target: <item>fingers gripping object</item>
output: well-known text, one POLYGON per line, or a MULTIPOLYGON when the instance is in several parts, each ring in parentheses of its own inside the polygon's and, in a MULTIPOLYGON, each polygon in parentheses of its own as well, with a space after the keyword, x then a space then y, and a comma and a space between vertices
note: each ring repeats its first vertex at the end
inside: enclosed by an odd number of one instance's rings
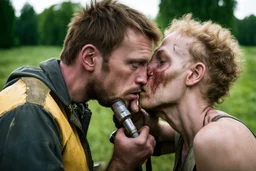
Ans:
MULTIPOLYGON (((124 103, 121 99, 117 99, 113 101, 111 107, 114 112, 115 117, 114 120, 117 119, 119 123, 123 125, 130 136, 134 138, 135 137, 139 136, 139 135, 136 128, 133 123, 131 119, 131 114, 127 108, 126 107, 124 103)), ((146 163, 146 171, 152 171, 151 161, 150 157, 149 157, 146 163)), ((110 136, 110 142, 113 143, 115 137, 116 131, 114 131, 110 136)), ((137 168, 136 167, 136 171, 142 171, 142 166, 141 166, 137 168)))
POLYGON ((122 124, 125 128, 126 130, 129 135, 129 136, 133 137, 137 137, 139 135, 136 128, 133 123, 131 119, 131 114, 127 108, 126 107, 124 103, 121 99, 118 99, 114 101, 113 102, 111 106, 111 107, 114 112, 114 114, 121 125, 122 124))
MULTIPOLYGON (((125 129, 129 135, 129 136, 134 138, 138 136, 140 136, 139 135, 136 128, 131 119, 131 114, 127 108, 126 107, 124 102, 120 99, 117 99, 112 102, 111 108, 114 112, 114 114, 119 123, 124 126, 125 129)), ((114 131, 110 136, 110 142, 113 143, 115 137, 116 131, 114 131)), ((136 171, 142 171, 142 167, 138 167, 140 168, 136 168, 136 171)))

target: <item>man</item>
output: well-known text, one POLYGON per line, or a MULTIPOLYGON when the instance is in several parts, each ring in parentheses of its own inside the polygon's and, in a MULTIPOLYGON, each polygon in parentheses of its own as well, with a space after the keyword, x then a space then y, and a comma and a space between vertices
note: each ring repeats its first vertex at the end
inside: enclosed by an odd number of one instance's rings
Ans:
POLYGON ((252 132, 241 122, 225 112, 214 109, 214 104, 222 102, 224 96, 228 94, 229 89, 239 76, 240 70, 239 62, 240 52, 238 43, 231 35, 229 31, 216 24, 209 21, 203 23, 192 19, 191 15, 187 15, 182 18, 174 21, 166 31, 166 36, 159 48, 157 48, 148 66, 148 82, 144 89, 140 94, 140 105, 152 116, 150 117, 144 112, 144 122, 151 126, 152 134, 157 137, 156 154, 160 155, 166 153, 170 153, 175 152, 175 163, 174 170, 190 171, 194 170, 201 171, 251 171, 256 170, 256 141, 252 132), (159 117, 166 121, 157 122, 159 117))
MULTIPOLYGON (((93 170, 93 163, 86 136, 91 114, 86 102, 91 99, 96 99, 101 105, 109 107, 112 100, 116 98, 122 98, 128 106, 135 105, 142 87, 147 81, 147 65, 151 58, 152 54, 153 43, 157 43, 160 38, 160 32, 156 25, 139 12, 124 5, 110 0, 105 0, 98 2, 93 2, 82 11, 75 15, 69 25, 69 29, 65 39, 63 49, 60 55, 60 60, 50 59, 40 64, 40 68, 28 67, 23 67, 16 70, 10 75, 4 88, 0 93, 0 131, 0 170, 31 170, 35 171, 44 170, 55 170, 80 171, 93 170)), ((139 137, 133 138, 126 137, 122 128, 117 132, 113 155, 107 170, 133 170, 143 163, 153 152, 155 142, 154 137, 150 135, 148 127, 142 127, 139 137)))

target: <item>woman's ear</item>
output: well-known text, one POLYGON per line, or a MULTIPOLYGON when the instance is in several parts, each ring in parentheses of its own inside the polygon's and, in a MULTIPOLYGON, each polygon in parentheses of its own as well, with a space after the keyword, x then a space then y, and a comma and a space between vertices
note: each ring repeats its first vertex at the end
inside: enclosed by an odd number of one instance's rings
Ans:
POLYGON ((99 55, 97 48, 93 45, 91 44, 87 44, 84 46, 83 47, 81 51, 81 60, 82 64, 87 71, 93 71, 95 68, 96 64, 96 60, 95 60, 97 56, 98 55, 99 55))
POLYGON ((190 71, 189 72, 189 73, 186 78, 186 84, 187 86, 191 86, 196 84, 204 77, 206 70, 205 64, 201 63, 202 62, 198 62, 194 64, 193 64, 190 71))

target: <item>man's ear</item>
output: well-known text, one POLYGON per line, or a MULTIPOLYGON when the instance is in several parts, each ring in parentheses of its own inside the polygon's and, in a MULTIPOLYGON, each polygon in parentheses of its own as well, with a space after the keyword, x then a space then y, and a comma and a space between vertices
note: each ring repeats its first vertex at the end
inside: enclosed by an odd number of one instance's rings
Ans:
POLYGON ((99 52, 95 46, 91 44, 88 44, 84 45, 81 51, 81 57, 82 55, 81 60, 82 64, 87 71, 93 71, 95 69, 96 63, 96 58, 99 54, 99 52))
POLYGON ((198 63, 193 64, 191 68, 191 72, 190 70, 189 73, 186 78, 186 84, 187 86, 191 86, 197 84, 201 79, 202 81, 203 76, 205 75, 206 69, 205 64, 204 64, 200 62, 196 62, 198 63))

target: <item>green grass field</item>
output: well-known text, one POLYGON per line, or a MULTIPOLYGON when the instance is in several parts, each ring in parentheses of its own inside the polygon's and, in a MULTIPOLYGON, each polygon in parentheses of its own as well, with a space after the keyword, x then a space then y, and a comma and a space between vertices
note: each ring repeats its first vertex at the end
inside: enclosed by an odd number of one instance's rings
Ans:
MULTIPOLYGON (((256 61, 255 55, 256 53, 256 47, 243 47, 245 58, 245 68, 243 73, 237 83, 232 87, 230 95, 223 104, 222 104, 217 107, 239 118, 251 128, 256 133, 256 106, 255 108, 256 100, 256 67, 255 69, 256 61)), ((103 161, 107 164, 111 156, 113 145, 109 141, 109 136, 111 132, 115 130, 115 128, 112 122, 112 114, 111 110, 100 106, 96 101, 90 101, 89 105, 92 110, 93 114, 88 134, 88 138, 93 156, 95 162, 103 161)), ((28 47, 16 48, 9 50, 0 50, 0 87, 3 87, 8 76, 15 68, 24 65, 38 66, 40 62, 52 57, 58 57, 61 50, 61 47, 49 47, 39 46, 37 47, 28 47)), ((174 155, 166 155, 159 157, 152 157, 153 170, 162 171, 172 170, 174 159, 174 155)))

